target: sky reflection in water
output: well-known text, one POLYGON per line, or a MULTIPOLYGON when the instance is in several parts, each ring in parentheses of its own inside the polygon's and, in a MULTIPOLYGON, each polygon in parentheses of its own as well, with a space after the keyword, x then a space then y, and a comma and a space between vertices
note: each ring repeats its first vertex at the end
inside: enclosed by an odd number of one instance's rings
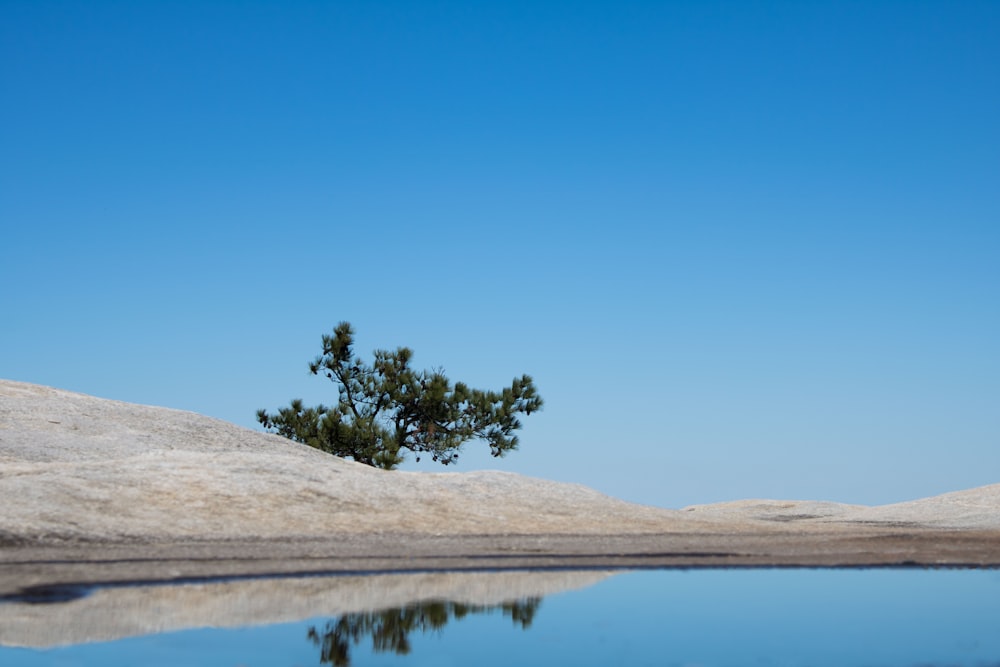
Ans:
POLYGON ((342 628, 338 638, 348 654, 326 651, 327 665, 339 654, 340 664, 429 666, 464 665, 864 665, 869 666, 1000 665, 1000 570, 695 570, 627 572, 590 587, 496 608, 447 604, 412 606, 408 608, 236 630, 193 630, 45 650, 0 648, 0 666, 145 665, 248 665, 319 665, 330 629, 342 628), (409 652, 398 656, 400 645, 409 652))

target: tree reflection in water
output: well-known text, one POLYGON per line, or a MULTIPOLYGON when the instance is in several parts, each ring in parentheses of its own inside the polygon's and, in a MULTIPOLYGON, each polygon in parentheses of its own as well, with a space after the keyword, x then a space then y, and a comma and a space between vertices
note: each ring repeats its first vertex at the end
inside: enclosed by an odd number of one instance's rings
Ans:
POLYGON ((441 630, 452 618, 460 619, 470 614, 490 613, 498 610, 512 619, 515 625, 528 629, 541 602, 540 596, 491 606, 472 605, 442 601, 418 603, 404 607, 371 612, 344 615, 327 622, 325 628, 321 632, 314 626, 309 628, 308 637, 321 650, 320 663, 343 667, 350 666, 350 649, 371 636, 373 650, 378 653, 393 652, 400 655, 410 654, 409 634, 415 632, 424 633, 441 630))

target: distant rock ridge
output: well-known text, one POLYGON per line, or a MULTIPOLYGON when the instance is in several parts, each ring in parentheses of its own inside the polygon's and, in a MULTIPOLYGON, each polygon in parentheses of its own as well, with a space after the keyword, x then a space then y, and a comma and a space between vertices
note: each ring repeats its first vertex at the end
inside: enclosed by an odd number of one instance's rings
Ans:
POLYGON ((819 525, 852 524, 865 524, 901 527, 905 526, 978 530, 1000 530, 1000 483, 972 489, 953 492, 918 500, 879 506, 868 506, 819 501, 746 500, 686 507, 681 511, 700 519, 737 520, 795 524, 803 522, 819 525))
POLYGON ((630 504, 579 485, 551 482, 503 472, 422 473, 379 470, 333 456, 271 434, 257 432, 193 413, 113 401, 31 384, 0 380, 0 537, 0 543, 72 540, 101 541, 328 537, 332 534, 415 533, 434 535, 630 534, 712 532, 794 526, 798 531, 847 524, 919 525, 939 528, 1000 529, 1000 484, 896 505, 868 507, 809 501, 743 501, 673 510, 630 504))

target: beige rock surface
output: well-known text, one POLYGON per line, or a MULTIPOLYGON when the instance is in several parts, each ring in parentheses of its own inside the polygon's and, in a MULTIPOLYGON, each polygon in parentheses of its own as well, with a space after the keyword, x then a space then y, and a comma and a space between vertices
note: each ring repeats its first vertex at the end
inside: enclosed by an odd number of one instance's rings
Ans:
POLYGON ((239 574, 350 571, 407 571, 435 569, 574 567, 920 564, 1000 565, 1000 484, 896 505, 865 507, 815 501, 750 500, 672 510, 629 504, 584 487, 495 472, 443 473, 386 472, 337 458, 287 440, 191 413, 106 400, 37 385, 0 381, 0 594, 52 581, 162 581, 177 576, 231 576, 239 574))
POLYGON ((627 504, 578 485, 554 483, 501 472, 439 473, 386 472, 331 456, 276 436, 253 431, 192 413, 110 401, 39 386, 0 381, 0 497, 8 501, 0 521, 0 534, 25 539, 166 539, 211 536, 216 539, 326 536, 332 533, 405 532, 462 533, 603 532, 628 523, 633 531, 657 531, 678 518, 676 512, 627 504))
POLYGON ((1000 566, 1000 484, 904 503, 871 508, 816 501, 749 500, 671 510, 629 504, 583 487, 497 472, 437 473, 385 472, 334 457, 284 439, 187 412, 110 401, 36 385, 0 380, 0 644, 40 646, 219 623, 223 617, 238 625, 378 609, 433 597, 487 604, 584 585, 614 568, 655 567, 853 566, 1000 566), (86 596, 46 606, 27 602, 63 590, 85 591, 86 596))
POLYGON ((683 511, 691 516, 704 520, 718 520, 785 523, 817 527, 842 525, 956 529, 973 530, 1000 530, 1000 483, 978 488, 954 492, 918 500, 874 507, 815 501, 746 500, 718 504, 686 507, 683 511))

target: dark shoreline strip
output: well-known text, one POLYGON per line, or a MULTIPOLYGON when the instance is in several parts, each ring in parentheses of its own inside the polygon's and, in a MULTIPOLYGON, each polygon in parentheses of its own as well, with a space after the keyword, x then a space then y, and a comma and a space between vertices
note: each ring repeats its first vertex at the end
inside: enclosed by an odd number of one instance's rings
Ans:
POLYGON ((84 598, 97 590, 104 589, 194 585, 259 580, 358 577, 447 573, 466 573, 603 571, 607 570, 618 572, 663 570, 675 571, 720 570, 843 570, 847 571, 876 570, 1000 570, 1000 566, 971 563, 952 563, 945 565, 931 565, 905 560, 896 563, 831 565, 702 564, 698 565, 631 564, 583 565, 531 565, 504 567, 476 567, 443 568, 425 567, 369 570, 362 569, 344 570, 323 570, 292 572, 269 572, 227 575, 195 575, 161 579, 143 578, 97 582, 71 582, 24 587, 13 593, 0 596, 0 603, 57 604, 84 598))

